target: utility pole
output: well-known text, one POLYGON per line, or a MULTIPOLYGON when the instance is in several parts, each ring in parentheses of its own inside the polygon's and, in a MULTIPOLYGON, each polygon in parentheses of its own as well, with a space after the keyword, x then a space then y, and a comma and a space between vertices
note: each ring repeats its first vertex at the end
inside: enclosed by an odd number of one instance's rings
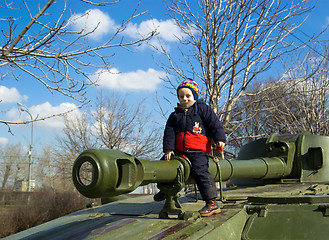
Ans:
POLYGON ((19 105, 19 110, 22 112, 27 112, 31 119, 31 134, 29 150, 28 155, 29 156, 28 163, 28 192, 32 191, 31 190, 31 185, 32 175, 31 171, 32 157, 33 139, 33 118, 27 107, 23 106, 21 103, 17 103, 18 107, 19 105))

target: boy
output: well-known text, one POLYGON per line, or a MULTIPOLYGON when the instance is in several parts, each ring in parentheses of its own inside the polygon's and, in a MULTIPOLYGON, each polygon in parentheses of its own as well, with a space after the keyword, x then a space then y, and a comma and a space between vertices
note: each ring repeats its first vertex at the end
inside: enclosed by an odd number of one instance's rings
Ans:
MULTIPOLYGON (((176 154, 184 154, 191 162, 193 175, 202 197, 206 204, 200 211, 201 216, 210 216, 221 211, 216 201, 217 196, 217 191, 214 180, 208 170, 208 155, 210 152, 212 144, 212 139, 222 149, 225 145, 226 139, 224 130, 220 121, 213 111, 202 99, 198 100, 198 95, 199 89, 197 83, 190 79, 186 79, 177 87, 177 93, 179 101, 179 105, 170 116, 165 127, 163 143, 163 150, 165 154, 165 160, 169 161, 171 157, 176 154)), ((158 198, 155 195, 155 200, 158 198)))

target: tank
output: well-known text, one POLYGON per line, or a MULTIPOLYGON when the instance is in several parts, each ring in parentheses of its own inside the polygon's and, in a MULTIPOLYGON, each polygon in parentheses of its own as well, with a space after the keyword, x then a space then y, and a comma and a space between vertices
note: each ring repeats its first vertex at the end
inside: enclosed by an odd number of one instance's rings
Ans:
POLYGON ((120 151, 99 149, 90 149, 80 154, 74 163, 72 173, 74 185, 78 191, 86 197, 107 199, 132 192, 138 187, 151 183, 157 183, 158 188, 165 193, 166 200, 161 202, 153 202, 153 195, 148 195, 120 200, 89 209, 79 211, 11 236, 4 239, 210 239, 327 239, 329 235, 329 194, 329 137, 313 135, 307 132, 297 135, 283 135, 273 134, 266 138, 260 139, 243 146, 240 150, 237 158, 233 160, 209 158, 209 170, 219 186, 219 202, 222 212, 208 217, 200 217, 198 212, 204 205, 197 190, 188 191, 194 184, 194 180, 190 173, 190 164, 187 158, 175 157, 170 161, 152 161, 136 158, 120 151))

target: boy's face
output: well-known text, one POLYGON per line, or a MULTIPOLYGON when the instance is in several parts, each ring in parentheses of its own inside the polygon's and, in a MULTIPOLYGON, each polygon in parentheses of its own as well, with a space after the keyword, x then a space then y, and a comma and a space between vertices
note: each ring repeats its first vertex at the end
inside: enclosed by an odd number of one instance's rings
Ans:
POLYGON ((191 90, 187 88, 180 88, 178 91, 178 95, 179 101, 180 103, 189 102, 194 100, 194 98, 193 94, 191 90))

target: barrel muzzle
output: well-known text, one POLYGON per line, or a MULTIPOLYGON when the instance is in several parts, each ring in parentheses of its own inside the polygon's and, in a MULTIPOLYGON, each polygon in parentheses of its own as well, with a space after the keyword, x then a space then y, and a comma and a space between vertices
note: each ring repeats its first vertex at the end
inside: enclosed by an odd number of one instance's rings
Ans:
POLYGON ((138 167, 133 156, 127 154, 120 151, 100 149, 91 149, 85 151, 78 156, 74 163, 72 177, 73 175, 73 182, 78 191, 85 196, 91 198, 111 196, 115 196, 133 191, 138 186, 137 169, 138 167))
POLYGON ((142 159, 138 159, 133 156, 117 150, 99 149, 91 149, 85 151, 78 156, 73 165, 73 170, 72 174, 73 178, 73 182, 78 191, 85 196, 91 198, 116 196, 134 191, 138 186, 142 186, 151 183, 176 183, 181 176, 178 174, 183 173, 183 181, 186 182, 190 175, 190 166, 186 160, 179 157, 175 157, 170 161, 153 161, 142 159))

